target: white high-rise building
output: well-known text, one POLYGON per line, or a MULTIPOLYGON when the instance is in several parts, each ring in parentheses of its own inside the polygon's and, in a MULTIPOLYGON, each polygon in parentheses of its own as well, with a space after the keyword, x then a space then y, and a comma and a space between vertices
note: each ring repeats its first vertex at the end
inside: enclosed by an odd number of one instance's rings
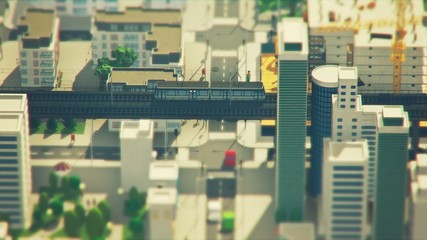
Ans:
POLYGON ((18 24, 19 42, 19 46, 20 58, 19 65, 21 76, 21 87, 54 87, 56 81, 57 69, 57 65, 59 57, 59 28, 60 22, 58 17, 56 17, 53 10, 29 9, 25 15, 20 20, 18 24))
POLYGON ((9 214, 11 226, 11 228, 25 228, 29 226, 31 220, 30 205, 31 207, 30 196, 32 188, 30 159, 29 140, 28 111, 26 94, 0 94, 0 212, 9 214))
POLYGON ((355 142, 333 142, 328 138, 324 139, 323 170, 323 181, 322 202, 320 218, 320 222, 323 222, 323 229, 326 239, 365 239, 367 236, 367 190, 368 146, 366 140, 355 142))
POLYGON ((181 59, 181 13, 179 10, 165 9, 160 10, 154 9, 128 8, 126 10, 115 13, 100 11, 94 16, 92 28, 92 52, 93 68, 97 65, 98 58, 112 58, 111 51, 120 46, 128 47, 133 49, 137 55, 137 59, 132 66, 135 67, 164 67, 179 66, 181 59))
POLYGON ((427 236, 427 229, 425 226, 427 219, 427 154, 417 154, 417 161, 412 161, 409 163, 410 167, 410 180, 411 178, 410 187, 410 211, 409 211, 411 231, 410 237, 414 240, 422 239, 427 236))
POLYGON ((149 187, 149 172, 150 164, 153 160, 153 122, 149 120, 142 120, 138 121, 123 121, 122 124, 120 134, 121 160, 121 174, 122 188, 126 191, 135 186, 140 191, 146 192, 149 187))
POLYGON ((178 196, 176 188, 149 188, 147 194, 147 198, 149 225, 149 231, 148 238, 155 240, 174 239, 174 222, 176 214, 176 208, 178 196))

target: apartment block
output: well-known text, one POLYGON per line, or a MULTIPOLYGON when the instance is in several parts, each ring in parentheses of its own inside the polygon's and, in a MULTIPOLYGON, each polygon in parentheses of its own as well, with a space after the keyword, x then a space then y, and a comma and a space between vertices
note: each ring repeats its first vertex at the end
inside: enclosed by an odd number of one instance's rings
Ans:
POLYGON ((352 142, 332 142, 330 138, 325 138, 324 142, 323 169, 323 186, 321 212, 319 220, 323 225, 322 227, 326 239, 366 239, 367 235, 367 193, 368 155, 369 157, 367 140, 352 142))
POLYGON ((20 20, 18 24, 18 34, 21 34, 18 38, 20 55, 19 62, 19 66, 21 77, 21 87, 54 87, 56 83, 57 67, 59 56, 59 26, 60 22, 58 17, 56 17, 53 10, 29 9, 25 15, 20 20))
POLYGON ((31 221, 30 203, 30 195, 32 190, 30 158, 29 135, 27 97, 23 94, 0 94, 0 211, 9 215, 10 219, 10 228, 24 228, 28 227, 31 221))
POLYGON ((178 66, 181 60, 181 14, 179 10, 166 9, 160 10, 154 9, 128 8, 124 11, 114 13, 102 11, 98 11, 93 20, 92 33, 93 37, 92 42, 92 60, 95 67, 99 58, 112 58, 111 51, 120 46, 131 47, 135 52, 138 57, 132 67, 157 67, 178 66))
POLYGON ((276 180, 276 209, 285 215, 286 221, 295 222, 300 222, 304 219, 305 207, 305 149, 307 110, 308 52, 308 36, 306 24, 299 18, 284 18, 282 22, 278 25, 278 36, 279 40, 278 47, 279 74, 277 104, 277 134, 276 147, 277 151, 276 180))

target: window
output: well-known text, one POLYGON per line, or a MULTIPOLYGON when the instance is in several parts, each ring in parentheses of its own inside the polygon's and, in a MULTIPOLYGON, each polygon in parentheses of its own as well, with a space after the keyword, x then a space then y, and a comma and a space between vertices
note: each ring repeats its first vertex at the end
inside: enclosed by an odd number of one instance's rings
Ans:
POLYGON ((39 70, 38 69, 34 69, 33 71, 33 75, 38 76, 39 74, 39 70))
POLYGON ((357 118, 352 118, 352 122, 357 122, 357 118))
POLYGON ((363 174, 333 174, 333 178, 349 179, 361 179, 363 178, 363 174))
POLYGON ((355 105, 350 105, 350 108, 355 108, 355 105))
POLYGON ((105 41, 106 39, 106 35, 104 33, 102 36, 102 40, 105 41))
POLYGON ((118 46, 118 44, 116 43, 112 43, 111 42, 110 47, 112 50, 117 48, 118 46))
POLYGON ((360 217, 362 214, 359 212, 334 212, 331 214, 335 217, 360 217))
POLYGON ((338 118, 337 120, 338 122, 342 122, 343 119, 342 118, 338 118))
POLYGON ((333 201, 362 201, 362 197, 333 197, 333 201))
POLYGON ((333 169, 337 171, 361 171, 363 170, 363 166, 334 166, 333 169))
POLYGON ((351 98, 350 101, 351 102, 355 102, 356 99, 355 98, 351 98))
POLYGON ((372 47, 369 47, 369 50, 372 50, 372 47))
POLYGON ((412 66, 413 69, 417 68, 415 67, 417 66, 412 66))
POLYGON ((340 88, 342 89, 346 89, 346 86, 345 85, 341 85, 340 88))
POLYGON ((338 125, 337 128, 338 129, 342 129, 342 125, 338 125))
POLYGON ((110 30, 113 31, 118 31, 118 25, 116 24, 111 24, 110 26, 110 30))
POLYGON ((23 51, 22 53, 21 51, 21 57, 24 57, 24 59, 27 55, 27 53, 23 51))
POLYGON ((117 41, 118 39, 118 34, 113 34, 111 35, 110 36, 110 40, 113 41, 117 41))
POLYGON ((36 60, 33 61, 33 66, 36 67, 39 65, 39 62, 36 60))
POLYGON ((28 70, 27 69, 23 69, 19 72, 21 72, 21 75, 27 75, 28 74, 28 70))
POLYGON ((34 78, 34 84, 39 84, 39 78, 34 78))
POLYGON ((337 132, 337 136, 342 136, 342 132, 337 132))
MULTIPOLYGON (((0 152, 0 156, 15 157, 17 157, 17 152, 0 152)), ((2 169, 4 168, 0 168, 0 170, 2 169)))
POLYGON ((355 181, 342 181, 338 182, 333 182, 333 186, 339 186, 350 187, 363 186, 363 182, 355 181))
POLYGON ((372 68, 371 64, 370 66, 369 64, 368 68, 372 68))
POLYGON ((33 58, 38 58, 38 52, 33 52, 33 58))
POLYGON ((60 12, 62 12, 66 11, 66 7, 64 6, 56 6, 56 10, 60 12))
POLYGON ((356 132, 352 132, 352 136, 357 136, 357 133, 356 132))
POLYGON ((0 141, 17 141, 17 137, 11 136, 0 136, 0 141))
POLYGON ((356 94, 356 92, 351 92, 350 95, 355 96, 356 94))
POLYGON ((23 60, 21 62, 21 66, 27 66, 27 61, 23 60))
MULTIPOLYGON (((16 149, 17 147, 17 145, 15 144, 0 144, 0 149, 16 149)), ((1 159, 0 161, 2 161, 1 159)))
POLYGON ((413 57, 414 61, 416 58, 417 57, 413 57))
POLYGON ((335 204, 331 207, 334 209, 362 209, 362 206, 358 204, 335 204))
POLYGON ((369 56, 369 59, 372 59, 372 56, 369 56))
POLYGON ((23 84, 24 83, 28 83, 28 78, 21 78, 23 84))
POLYGON ((345 98, 341 98, 340 100, 341 102, 345 102, 345 98))
POLYGON ((353 85, 352 84, 351 89, 356 89, 356 87, 357 86, 353 85))
POLYGON ((357 129, 357 126, 356 125, 352 125, 352 129, 357 129))
POLYGON ((345 96, 346 94, 346 92, 340 92, 341 95, 345 96))
POLYGON ((340 105, 340 108, 345 108, 345 105, 340 105))
POLYGON ((368 77, 372 77, 372 75, 368 75, 368 77))
POLYGON ((107 44, 105 43, 103 43, 102 46, 103 49, 106 49, 107 48, 107 44))

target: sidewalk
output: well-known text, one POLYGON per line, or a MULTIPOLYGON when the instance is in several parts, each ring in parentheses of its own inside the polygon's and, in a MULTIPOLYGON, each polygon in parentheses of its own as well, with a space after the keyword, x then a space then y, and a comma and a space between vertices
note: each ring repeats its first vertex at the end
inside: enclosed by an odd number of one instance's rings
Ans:
POLYGON ((273 137, 268 137, 260 136, 260 125, 259 121, 246 121, 246 125, 244 121, 238 121, 237 124, 237 142, 243 146, 250 148, 273 148, 274 146, 274 141, 273 137))
POLYGON ((206 239, 206 195, 197 195, 193 194, 189 195, 185 195, 181 194, 183 195, 179 195, 178 200, 177 212, 175 222, 175 233, 174 239, 178 239, 199 240, 206 239))
MULTIPOLYGON (((86 120, 86 125, 85 129, 84 134, 75 134, 75 140, 74 144, 71 144, 70 135, 68 134, 53 134, 49 135, 43 134, 34 134, 30 135, 30 146, 67 146, 86 147, 90 146, 92 138, 91 136, 92 130, 92 120, 86 120)), ((117 132, 108 132, 108 124, 106 119, 97 119, 93 121, 93 147, 116 147, 120 146, 119 137, 117 132)))

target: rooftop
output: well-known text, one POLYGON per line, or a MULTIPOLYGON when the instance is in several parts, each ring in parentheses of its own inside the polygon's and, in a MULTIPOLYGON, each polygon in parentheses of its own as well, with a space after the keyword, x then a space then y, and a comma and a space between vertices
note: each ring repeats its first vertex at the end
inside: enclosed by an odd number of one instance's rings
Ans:
POLYGON ((313 77, 313 82, 322 87, 333 88, 339 87, 338 86, 338 75, 339 67, 334 65, 324 65, 316 68, 311 73, 313 77))
POLYGON ((384 106, 383 111, 383 117, 386 118, 403 118, 403 107, 401 106, 384 106))
POLYGON ((0 94, 0 112, 23 112, 26 106, 26 94, 0 94))
POLYGON ((288 52, 293 53, 308 54, 308 35, 306 23, 303 22, 302 18, 283 18, 279 30, 279 53, 288 52))
POLYGON ((125 83, 129 85, 147 85, 148 80, 159 80, 172 81, 176 81, 176 76, 173 69, 159 68, 113 68, 111 74, 110 79, 112 83, 125 83))
POLYGON ((148 33, 147 37, 147 41, 152 40, 157 41, 157 47, 153 54, 167 54, 173 52, 179 52, 181 47, 181 25, 153 25, 151 32, 148 33))
POLYGON ((179 10, 165 9, 148 9, 138 8, 128 8, 122 12, 112 12, 98 11, 95 16, 95 22, 116 23, 144 23, 167 24, 181 24, 181 13, 179 10))
POLYGON ((338 74, 339 79, 358 79, 357 68, 355 67, 339 67, 339 70, 338 74))
POLYGON ((5 132, 14 132, 19 131, 22 125, 22 121, 23 115, 19 113, 0 113, 0 131, 5 132))
POLYGON ((153 124, 151 120, 141 120, 137 121, 122 121, 122 123, 120 133, 120 139, 134 139, 143 137, 148 138, 152 138, 153 132, 153 124))
POLYGON ((165 205, 172 205, 176 204, 177 200, 177 192, 176 188, 149 188, 147 192, 147 204, 150 205, 160 205, 158 204, 165 205))
POLYGON ((21 18, 18 24, 18 29, 19 27, 28 26, 24 34, 23 38, 26 39, 49 38, 52 34, 52 29, 54 24, 55 14, 53 10, 32 9, 28 9, 26 15, 21 18))
POLYGON ((149 179, 152 180, 176 180, 178 179, 178 175, 179 169, 177 163, 174 161, 155 161, 150 164, 149 179))
POLYGON ((368 160, 368 156, 367 141, 360 141, 358 142, 329 142, 329 161, 338 162, 363 162, 368 160))
POLYGON ((315 232, 314 227, 312 223, 281 223, 279 226, 279 235, 285 239, 294 240, 302 239, 307 240, 314 240, 315 238, 315 232))

